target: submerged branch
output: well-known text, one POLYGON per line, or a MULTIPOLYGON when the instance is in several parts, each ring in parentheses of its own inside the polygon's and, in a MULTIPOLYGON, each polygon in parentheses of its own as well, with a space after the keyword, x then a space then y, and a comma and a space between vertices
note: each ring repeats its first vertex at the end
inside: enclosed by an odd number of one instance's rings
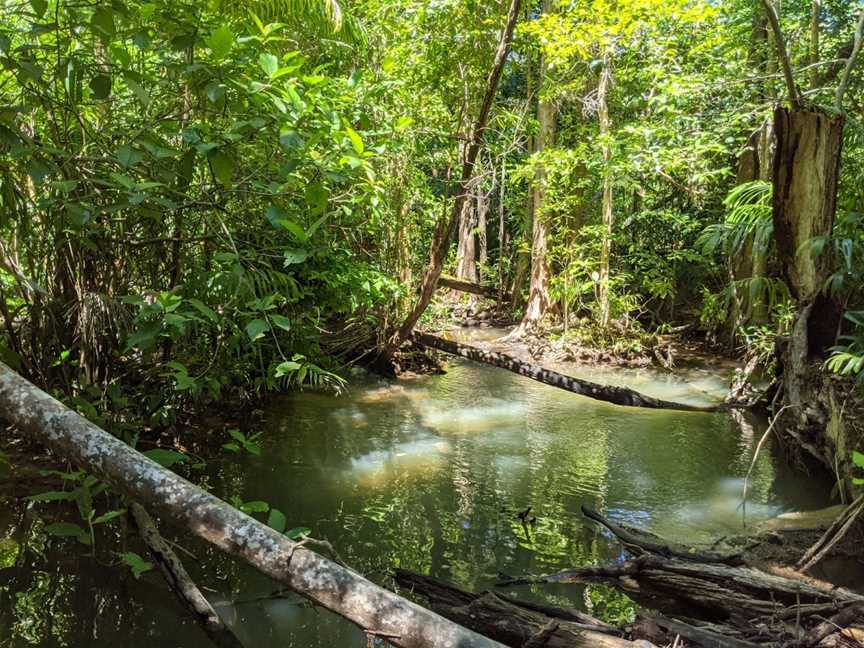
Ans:
POLYGON ((542 383, 594 399, 623 406, 701 412, 715 412, 727 409, 727 405, 701 406, 667 401, 655 398, 625 387, 603 385, 565 375, 540 366, 527 363, 505 354, 484 350, 428 334, 415 332, 412 337, 415 343, 448 353, 508 370, 542 383))

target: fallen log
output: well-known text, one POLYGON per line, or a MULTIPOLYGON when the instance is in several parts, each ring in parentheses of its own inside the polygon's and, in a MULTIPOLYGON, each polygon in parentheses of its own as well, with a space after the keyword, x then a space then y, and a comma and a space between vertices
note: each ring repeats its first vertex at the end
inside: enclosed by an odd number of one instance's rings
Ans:
POLYGON ((715 412, 727 409, 727 405, 701 406, 673 402, 655 398, 625 387, 603 385, 565 375, 543 367, 524 362, 506 354, 485 350, 442 338, 426 333, 414 332, 411 340, 420 345, 511 371, 539 382, 597 400, 624 406, 698 412, 715 412))
MULTIPOLYGON (((653 645, 646 642, 638 643, 622 638, 620 632, 601 622, 585 615, 581 618, 591 623, 576 622, 554 615, 555 608, 545 606, 545 613, 538 611, 536 606, 505 598, 493 592, 475 593, 465 591, 431 577, 406 570, 398 569, 395 574, 396 581, 399 585, 425 597, 429 602, 431 608, 442 615, 513 648, 522 648, 533 645, 548 648, 634 648, 653 645)), ((563 610, 565 618, 569 612, 563 610)))
POLYGON ((649 552, 668 557, 675 557, 694 562, 713 563, 723 563, 731 565, 743 565, 744 561, 742 553, 727 554, 701 549, 691 546, 686 546, 654 541, 646 537, 641 537, 630 531, 610 521, 584 504, 581 508, 583 515, 607 528, 614 535, 629 549, 649 552))
MULTIPOLYGON (((444 275, 441 275, 438 279, 438 286, 448 288, 454 290, 478 295, 497 300, 499 297, 498 289, 494 287, 485 286, 444 275)), ((504 294, 503 299, 509 302, 509 295, 504 294)))
POLYGON ((161 570, 169 587, 173 591, 180 601, 193 615, 216 646, 223 648, 243 648, 242 644, 233 632, 225 624, 193 581, 174 551, 160 534, 152 518, 143 507, 136 503, 132 503, 129 508, 140 535, 150 554, 161 570))
POLYGON ((77 414, 0 363, 0 412, 5 419, 30 438, 44 445, 67 460, 103 479, 132 500, 145 505, 165 521, 172 523, 207 541, 229 555, 242 559, 263 573, 317 604, 351 621, 372 636, 386 636, 389 643, 406 648, 501 648, 499 643, 465 628, 370 582, 355 572, 322 557, 254 519, 153 461, 77 414))

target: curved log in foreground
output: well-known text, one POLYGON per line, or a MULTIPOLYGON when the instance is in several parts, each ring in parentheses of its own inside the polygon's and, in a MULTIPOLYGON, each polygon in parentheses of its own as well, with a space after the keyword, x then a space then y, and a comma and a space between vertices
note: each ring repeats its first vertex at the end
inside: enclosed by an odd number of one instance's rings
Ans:
POLYGON ((540 366, 527 363, 505 354, 481 349, 425 333, 416 332, 411 336, 414 342, 423 346, 508 370, 539 382, 594 399, 623 406, 699 412, 716 412, 728 409, 728 405, 702 406, 673 402, 655 398, 625 387, 603 385, 565 375, 540 366))
POLYGON ((350 569, 341 566, 301 546, 153 461, 77 414, 0 363, 0 412, 5 419, 34 440, 43 444, 64 458, 104 479, 119 491, 157 513, 166 521, 185 529, 231 555, 242 559, 263 573, 303 596, 353 622, 371 636, 386 637, 390 644, 407 648, 500 648, 500 644, 460 626, 369 581, 350 569))

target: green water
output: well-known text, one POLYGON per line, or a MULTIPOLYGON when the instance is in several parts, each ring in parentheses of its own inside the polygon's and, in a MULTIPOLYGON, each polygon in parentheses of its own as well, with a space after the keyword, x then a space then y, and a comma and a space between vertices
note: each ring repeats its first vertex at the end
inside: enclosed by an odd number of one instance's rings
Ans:
MULTIPOLYGON (((261 427, 250 426, 249 433, 263 428, 261 456, 241 455, 208 465, 207 482, 216 494, 266 501, 286 514, 291 526, 306 526, 331 542, 352 567, 385 584, 394 565, 425 572, 469 588, 489 587, 499 574, 537 574, 621 557, 619 545, 581 516, 580 505, 588 504, 611 517, 680 540, 710 539, 742 530, 740 503, 743 480, 765 423, 759 420, 735 421, 728 415, 620 408, 569 394, 491 367, 454 360, 446 374, 390 385, 374 379, 355 379, 347 395, 294 394, 269 405, 261 427), (535 523, 524 526, 515 513, 530 506, 535 523)), ((0 646, 112 646, 165 648, 207 645, 207 640, 167 592, 155 572, 134 580, 119 569, 99 565, 69 544, 39 536, 37 523, 24 539, 16 535, 23 512, 20 507, 0 517, 0 603, 0 646), (28 539, 31 546, 19 556, 16 543, 28 539)), ((347 622, 290 598, 257 600, 277 589, 269 580, 190 539, 180 541, 198 556, 187 565, 247 646, 259 648, 365 646, 365 638, 347 622)), ((625 384, 661 398, 698 403, 721 399, 730 378, 730 368, 704 364, 698 369, 679 369, 673 374, 644 370, 563 368, 574 374, 604 383, 625 384)), ((792 473, 768 446, 758 459, 750 482, 747 524, 755 524, 784 511, 815 509, 827 504, 827 488, 792 473)), ((523 591, 521 595, 584 607, 592 600, 590 589, 561 586, 523 591)))

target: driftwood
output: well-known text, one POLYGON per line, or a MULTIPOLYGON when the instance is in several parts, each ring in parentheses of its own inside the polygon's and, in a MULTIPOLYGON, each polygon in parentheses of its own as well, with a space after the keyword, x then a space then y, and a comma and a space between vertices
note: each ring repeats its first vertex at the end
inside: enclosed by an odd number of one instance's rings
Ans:
POLYGON ((671 634, 679 634, 694 645, 739 648, 756 645, 815 646, 829 635, 858 619, 857 611, 864 609, 864 595, 839 588, 829 589, 805 578, 788 577, 737 564, 730 564, 720 556, 696 550, 678 550, 668 543, 649 540, 609 522, 590 509, 582 509, 586 516, 606 526, 621 540, 627 550, 639 555, 630 561, 603 566, 586 566, 549 575, 508 579, 498 586, 549 583, 561 584, 604 581, 625 590, 635 600, 656 608, 672 609, 676 614, 686 617, 686 622, 657 617, 653 620, 671 634), (789 636, 792 624, 795 628, 795 636, 789 636), (826 617, 832 618, 829 624, 823 623, 826 617))
POLYGON ((646 533, 638 535, 610 521, 592 509, 583 505, 580 510, 588 518, 604 526, 626 546, 630 549, 645 551, 663 556, 680 558, 691 561, 709 563, 724 563, 732 565, 740 565, 745 564, 741 553, 727 554, 686 546, 653 541, 646 533))
MULTIPOLYGON (((499 299, 499 290, 495 287, 484 286, 445 275, 441 275, 438 279, 437 286, 448 288, 454 290, 478 295, 493 299, 499 299)), ((504 294, 502 299, 509 302, 509 295, 504 294)))
POLYGON ((492 592, 476 593, 468 592, 433 578, 405 570, 398 569, 395 575, 398 584, 427 599, 432 609, 442 615, 511 647, 540 646, 547 648, 636 648, 647 643, 637 644, 620 636, 620 632, 601 622, 579 612, 581 622, 570 620, 574 611, 542 606, 543 612, 537 610, 538 606, 524 603, 492 592))
POLYGON ((140 535, 150 554, 161 570, 171 590, 176 594, 180 601, 193 615, 214 643, 221 648, 243 648, 241 643, 231 630, 227 627, 195 584, 169 544, 161 535, 151 517, 143 507, 136 503, 132 503, 129 508, 140 535))
POLYGON ((623 406, 701 412, 714 412, 726 409, 725 405, 709 406, 700 406, 667 401, 655 398, 625 387, 603 385, 565 375, 540 366, 527 363, 505 354, 485 350, 428 334, 416 332, 411 336, 414 342, 423 346, 508 370, 542 383, 594 399, 623 406))
POLYGON ((305 548, 302 542, 294 542, 153 461, 77 414, 0 363, 0 411, 5 419, 30 438, 43 444, 65 459, 103 479, 132 500, 146 506, 164 520, 205 540, 231 556, 244 560, 263 573, 317 604, 351 621, 368 633, 387 637, 390 644, 407 648, 500 648, 500 644, 460 626, 369 581, 350 569, 341 566, 305 548))

